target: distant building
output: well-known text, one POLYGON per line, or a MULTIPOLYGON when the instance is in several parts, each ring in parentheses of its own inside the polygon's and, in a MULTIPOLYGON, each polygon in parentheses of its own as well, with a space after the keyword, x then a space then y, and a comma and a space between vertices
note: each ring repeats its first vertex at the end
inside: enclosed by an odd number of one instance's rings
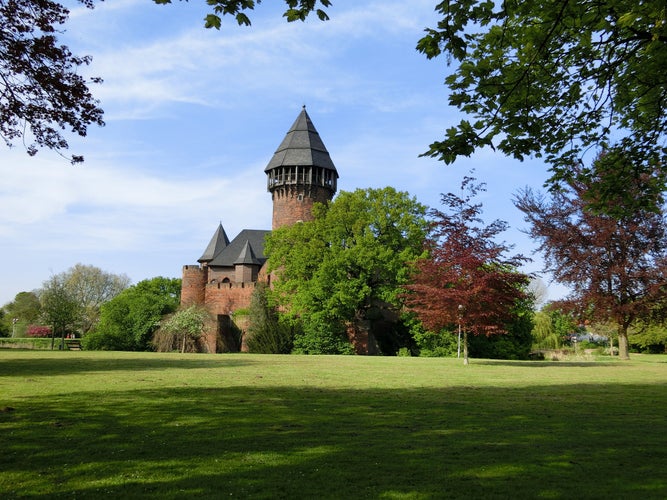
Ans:
MULTIPOLYGON (((205 341, 210 352, 245 350, 245 343, 238 344, 236 331, 244 332, 245 325, 233 319, 234 312, 248 307, 253 290, 260 281, 269 282, 270 278, 265 270, 267 258, 264 253, 264 242, 269 230, 244 229, 231 242, 221 223, 215 231, 197 264, 183 266, 181 304, 185 306, 196 304, 205 306, 217 319, 217 331, 206 336, 205 341)), ((272 229, 312 220, 312 207, 315 202, 326 203, 332 199, 337 189, 338 172, 325 146, 304 107, 266 167, 267 189, 272 194, 273 206, 272 229)))

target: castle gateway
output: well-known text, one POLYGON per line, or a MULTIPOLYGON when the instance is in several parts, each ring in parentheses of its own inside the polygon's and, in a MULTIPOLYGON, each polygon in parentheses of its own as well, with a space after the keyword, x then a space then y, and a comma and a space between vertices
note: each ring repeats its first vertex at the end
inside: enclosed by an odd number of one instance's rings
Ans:
MULTIPOLYGON (((268 282, 269 277, 266 271, 266 257, 264 253, 264 242, 269 230, 243 229, 231 242, 220 223, 196 265, 184 265, 182 277, 181 304, 187 306, 195 304, 205 306, 217 319, 217 331, 207 334, 204 340, 210 352, 246 350, 244 339, 246 323, 238 318, 234 322, 234 313, 249 306, 251 296, 258 282, 268 282)), ((315 202, 326 203, 332 199, 337 189, 338 172, 325 146, 304 107, 266 167, 267 189, 271 194, 273 203, 272 229, 290 225, 302 221, 312 220, 312 207, 315 202)))

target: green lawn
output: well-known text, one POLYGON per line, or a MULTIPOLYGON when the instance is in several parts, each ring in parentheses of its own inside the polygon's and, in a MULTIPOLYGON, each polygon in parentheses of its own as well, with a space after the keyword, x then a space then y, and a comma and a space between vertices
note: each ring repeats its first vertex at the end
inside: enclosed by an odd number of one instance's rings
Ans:
POLYGON ((369 498, 392 499, 470 498, 667 498, 667 356, 635 356, 631 362, 511 362, 475 360, 467 367, 455 359, 338 356, 198 355, 139 353, 0 351, 0 498, 32 497, 67 498, 369 498))

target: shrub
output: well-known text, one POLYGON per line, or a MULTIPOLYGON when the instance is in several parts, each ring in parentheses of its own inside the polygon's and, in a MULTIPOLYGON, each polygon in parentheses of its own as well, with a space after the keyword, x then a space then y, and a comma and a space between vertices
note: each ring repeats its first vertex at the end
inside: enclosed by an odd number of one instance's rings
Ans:
POLYGON ((297 331, 294 340, 294 348, 293 352, 297 354, 354 354, 354 350, 347 337, 345 327, 337 322, 324 319, 313 315, 308 322, 303 324, 303 331, 297 331))
POLYGON ((26 330, 26 336, 29 337, 42 338, 47 337, 51 337, 52 331, 50 327, 48 326, 33 325, 29 325, 26 330))
POLYGON ((103 350, 107 351, 120 350, 133 350, 134 346, 131 337, 114 329, 109 329, 105 331, 101 331, 96 329, 85 334, 82 339, 82 348, 86 350, 103 350))
POLYGON ((259 283, 252 295, 250 305, 247 311, 247 345, 250 352, 268 354, 289 354, 293 348, 294 330, 287 320, 281 320, 277 310, 269 302, 269 291, 266 284, 259 283))
POLYGON ((52 340, 48 338, 38 338, 34 337, 32 338, 0 338, 0 349, 29 349, 44 350, 51 349, 52 340))
POLYGON ((428 357, 451 357, 456 356, 457 350, 458 335, 457 332, 451 332, 444 330, 439 333, 417 329, 413 331, 413 336, 418 347, 419 351, 419 356, 428 357))
POLYGON ((203 349, 198 342, 210 324, 212 320, 208 311, 204 308, 199 306, 194 305, 181 310, 162 322, 159 332, 154 338, 153 343, 159 351, 166 351, 179 350, 182 352, 198 352, 203 349))

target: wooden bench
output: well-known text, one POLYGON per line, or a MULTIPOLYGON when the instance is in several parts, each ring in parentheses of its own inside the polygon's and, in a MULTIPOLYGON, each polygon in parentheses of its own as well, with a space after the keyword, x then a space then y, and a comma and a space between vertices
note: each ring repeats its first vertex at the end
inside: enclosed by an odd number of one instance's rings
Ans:
POLYGON ((81 343, 80 339, 66 339, 65 341, 66 347, 67 345, 68 350, 81 350, 81 343))

